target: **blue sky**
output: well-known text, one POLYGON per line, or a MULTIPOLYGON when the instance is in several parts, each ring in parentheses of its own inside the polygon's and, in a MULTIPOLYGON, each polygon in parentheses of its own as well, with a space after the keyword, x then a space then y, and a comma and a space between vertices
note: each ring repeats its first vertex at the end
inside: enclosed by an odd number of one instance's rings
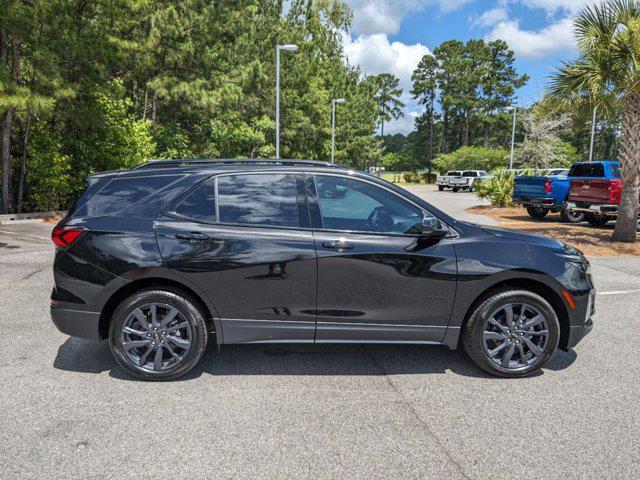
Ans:
POLYGON ((531 78, 528 84, 518 91, 517 105, 527 106, 539 98, 554 68, 560 61, 575 57, 576 51, 571 32, 572 20, 587 0, 347 0, 355 12, 351 33, 345 40, 345 55, 349 63, 360 65, 364 73, 375 74, 388 70, 398 76, 405 91, 403 99, 407 105, 404 117, 385 127, 385 133, 409 133, 413 128, 413 120, 420 113, 420 107, 412 101, 408 92, 411 87, 411 73, 423 55, 428 54, 443 41, 453 39, 464 41, 474 38, 505 40, 516 55, 516 66, 519 72, 528 74, 531 78))

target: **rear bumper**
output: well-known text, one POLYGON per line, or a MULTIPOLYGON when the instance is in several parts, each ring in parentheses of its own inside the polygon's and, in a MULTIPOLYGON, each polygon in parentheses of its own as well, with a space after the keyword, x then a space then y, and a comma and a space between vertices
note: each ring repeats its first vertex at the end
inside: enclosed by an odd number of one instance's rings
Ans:
POLYGON ((542 197, 538 197, 516 196, 514 195, 512 198, 512 203, 520 205, 538 207, 552 208, 556 207, 554 198, 542 197))
POLYGON ((60 332, 72 336, 92 340, 102 340, 99 330, 100 313, 96 312, 84 311, 53 307, 52 305, 51 310, 51 317, 53 322, 60 332))
POLYGON ((573 211, 578 211, 587 213, 591 213, 603 216, 617 217, 618 205, 602 204, 592 204, 585 202, 568 202, 568 208, 573 211))

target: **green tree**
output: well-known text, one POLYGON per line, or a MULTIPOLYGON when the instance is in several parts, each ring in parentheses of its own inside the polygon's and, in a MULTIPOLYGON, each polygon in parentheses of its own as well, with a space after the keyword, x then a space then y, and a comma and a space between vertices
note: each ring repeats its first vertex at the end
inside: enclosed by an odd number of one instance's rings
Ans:
POLYGON ((640 185, 640 74, 637 67, 640 62, 640 4, 635 0, 611 0, 582 9, 574 23, 574 30, 580 56, 576 60, 563 64, 553 79, 550 91, 555 97, 578 103, 587 98, 602 111, 608 110, 607 99, 613 96, 619 98, 622 106, 622 134, 619 156, 623 182, 621 201, 613 237, 614 241, 635 242, 638 211, 638 189, 640 185))
POLYGON ((403 91, 399 86, 399 79, 390 73, 383 73, 370 78, 375 86, 376 90, 374 94, 374 98, 378 107, 378 117, 381 128, 381 137, 384 137, 384 123, 394 119, 398 119, 402 114, 402 110, 405 105, 400 99, 403 91))

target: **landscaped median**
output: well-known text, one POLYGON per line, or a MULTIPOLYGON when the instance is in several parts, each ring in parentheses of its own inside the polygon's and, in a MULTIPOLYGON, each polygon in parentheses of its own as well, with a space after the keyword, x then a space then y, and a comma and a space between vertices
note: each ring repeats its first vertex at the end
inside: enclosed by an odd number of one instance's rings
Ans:
POLYGON ((586 223, 574 224, 562 223, 559 216, 551 215, 539 220, 532 220, 523 207, 509 207, 501 208, 490 206, 474 206, 465 210, 470 213, 488 216, 498 221, 501 227, 533 234, 545 235, 572 245, 578 248, 588 255, 605 256, 615 256, 640 255, 640 242, 630 244, 611 242, 611 235, 615 225, 613 221, 601 228, 595 228, 586 223))

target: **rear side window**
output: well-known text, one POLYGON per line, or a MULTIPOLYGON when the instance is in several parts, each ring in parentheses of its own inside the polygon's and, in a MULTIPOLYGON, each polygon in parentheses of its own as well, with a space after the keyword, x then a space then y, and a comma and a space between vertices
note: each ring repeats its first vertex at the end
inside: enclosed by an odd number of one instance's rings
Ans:
POLYGON ((605 177, 603 164, 599 163, 585 163, 583 164, 575 164, 570 168, 569 176, 574 177, 605 177))
POLYGON ((175 213, 195 220, 214 223, 216 222, 215 205, 215 195, 214 184, 215 180, 211 178, 199 186, 182 201, 175 209, 175 213))
POLYGON ((611 175, 615 178, 621 178, 621 176, 619 168, 619 164, 609 164, 610 169, 611 171, 611 175))
POLYGON ((75 215, 80 216, 94 216, 112 213, 120 211, 132 205, 141 201, 147 197, 168 185, 180 177, 169 175, 161 176, 116 178, 86 202, 75 215))
POLYGON ((446 176, 461 176, 461 172, 459 171, 449 171, 446 176))
POLYGON ((238 175, 223 176, 218 178, 218 204, 219 222, 224 223, 282 227, 299 227, 296 183, 294 174, 244 174, 238 175))
POLYGON ((461 175, 464 177, 476 177, 478 176, 477 172, 473 171, 466 171, 461 175))

